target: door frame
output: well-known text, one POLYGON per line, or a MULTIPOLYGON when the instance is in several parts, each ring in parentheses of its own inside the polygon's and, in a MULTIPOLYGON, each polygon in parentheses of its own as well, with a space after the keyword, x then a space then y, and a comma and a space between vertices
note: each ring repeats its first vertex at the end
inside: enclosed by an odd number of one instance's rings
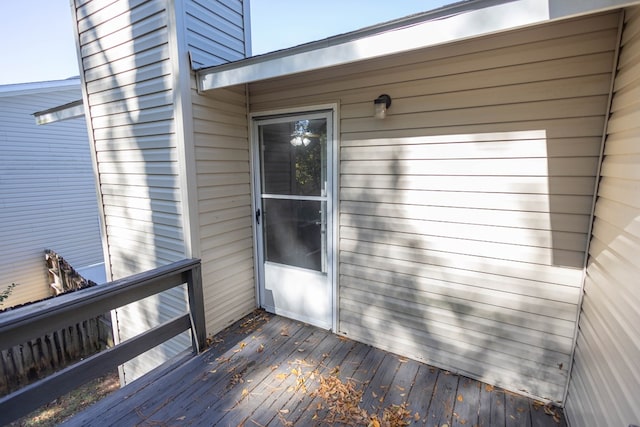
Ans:
POLYGON ((331 184, 327 190, 327 211, 331 216, 331 225, 327 227, 327 232, 331 235, 327 236, 327 260, 328 264, 327 275, 330 284, 332 299, 332 310, 331 331, 336 333, 338 322, 338 291, 337 287, 338 279, 338 192, 338 164, 339 107, 337 103, 332 103, 299 107, 287 108, 250 113, 248 118, 251 189, 251 197, 255 286, 255 294, 257 306, 261 307, 263 299, 262 291, 264 280, 264 270, 260 262, 262 249, 258 246, 262 239, 259 235, 260 228, 256 224, 255 212, 262 206, 258 204, 258 196, 261 192, 260 187, 261 182, 260 163, 259 137, 256 133, 257 126, 255 125, 258 120, 325 112, 330 114, 331 121, 332 138, 327 140, 327 147, 331 147, 331 152, 327 159, 327 177, 331 178, 331 184))

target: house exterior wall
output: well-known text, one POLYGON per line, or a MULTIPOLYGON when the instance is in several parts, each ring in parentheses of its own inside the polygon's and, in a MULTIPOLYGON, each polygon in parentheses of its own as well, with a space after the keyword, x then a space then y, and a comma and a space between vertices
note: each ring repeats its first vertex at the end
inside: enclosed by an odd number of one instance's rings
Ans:
POLYGON ((103 262, 98 211, 87 134, 84 119, 74 119, 46 126, 37 126, 32 113, 76 100, 80 95, 80 83, 78 79, 0 86, 0 146, 2 150, 0 157, 0 243, 0 292, 13 282, 19 284, 3 303, 2 308, 42 299, 51 295, 50 283, 45 265, 44 251, 48 248, 60 253, 76 270, 103 262))
MULTIPOLYGON (((111 277, 115 279, 185 258, 200 256, 200 240, 195 143, 200 110, 192 104, 199 96, 191 91, 191 66, 212 65, 244 57, 245 15, 248 5, 240 1, 221 2, 214 0, 158 0, 116 1, 104 7, 104 2, 76 0, 73 9, 77 18, 78 40, 86 109, 88 115, 105 225, 103 232, 111 277)), ((172 317, 186 308, 186 289, 176 289, 117 310, 119 339, 123 340, 172 317)), ((126 364, 124 368, 125 382, 136 378, 189 346, 189 336, 183 335, 126 364)), ((212 304, 220 306, 219 295, 207 288, 219 286, 221 277, 207 278, 212 265, 205 260, 204 284, 208 314, 213 312, 212 304)), ((228 311, 208 322, 209 333, 216 332, 215 325, 232 315, 228 311)), ((253 295, 244 306, 256 306, 253 295)), ((217 237, 210 232, 208 239, 217 237)), ((240 116, 246 116, 246 107, 240 116)))
POLYGON ((475 39, 421 51, 249 85, 251 112, 338 102, 340 135, 339 176, 339 294, 338 331, 348 337, 521 392, 561 403, 566 386, 580 297, 584 257, 619 21, 615 12, 475 39), (373 120, 373 100, 383 92, 394 98, 386 120, 373 120))
POLYGON ((603 161, 584 291, 584 297, 574 362, 566 405, 566 413, 571 426, 624 426, 640 424, 640 407, 637 402, 640 391, 640 329, 640 268, 637 263, 640 252, 640 101, 640 6, 626 11, 625 22, 603 161))
MULTIPOLYGON (((249 149, 246 95, 244 87, 226 89, 203 95, 197 93, 195 78, 189 81, 191 89, 191 109, 197 207, 197 235, 194 239, 202 265, 204 301, 207 333, 214 334, 256 308, 254 269, 249 149)), ((208 1, 195 0, 185 2, 185 44, 190 53, 194 67, 217 65, 242 59, 249 55, 248 12, 248 1, 208 1)))
POLYGON ((241 87, 215 91, 205 96, 193 95, 195 148, 198 196, 198 212, 200 228, 200 256, 202 260, 203 283, 205 303, 205 315, 208 333, 214 333, 256 308, 253 245, 249 147, 245 89, 241 87))
POLYGON ((185 9, 186 45, 191 57, 194 69, 205 66, 212 66, 245 58, 247 54, 247 37, 246 28, 248 1, 236 0, 187 0, 185 4, 185 9))
MULTIPOLYGON (((77 0, 72 8, 77 19, 78 49, 84 87, 85 107, 94 153, 101 205, 105 226, 106 257, 111 281, 185 258, 182 197, 180 189, 174 98, 173 76, 175 72, 170 54, 169 13, 166 1, 117 1, 105 7, 103 2, 77 0)), ((186 309, 186 290, 178 288, 117 310, 116 339, 125 340, 177 315, 186 309)), ((189 346, 190 338, 184 334, 125 364, 123 380, 127 382, 136 378, 189 346)))

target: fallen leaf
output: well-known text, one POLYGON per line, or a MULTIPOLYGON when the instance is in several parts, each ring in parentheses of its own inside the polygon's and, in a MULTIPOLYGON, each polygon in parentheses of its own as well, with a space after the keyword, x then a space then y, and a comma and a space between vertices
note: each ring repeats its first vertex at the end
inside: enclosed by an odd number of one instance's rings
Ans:
POLYGON ((485 386, 485 390, 488 392, 490 392, 494 390, 494 387, 492 385, 486 384, 485 386))
POLYGON ((457 397, 457 401, 462 402, 463 402, 463 397, 460 393, 457 397))
POLYGON ((175 419, 178 421, 181 421, 186 419, 186 416, 182 416, 175 419))
POLYGON ((288 374, 282 373, 276 375, 276 379, 281 380, 281 381, 285 379, 286 379, 287 375, 288 374))
POLYGON ((263 352, 265 347, 263 346, 265 345, 261 344, 260 345, 257 350, 258 354, 259 353, 263 352))
POLYGON ((278 411, 283 414, 288 414, 290 411, 287 409, 282 409, 278 411))
POLYGON ((414 415, 414 417, 413 417, 416 422, 420 420, 420 415, 417 411, 414 415))
POLYGON ((368 427, 380 427, 380 425, 379 421, 375 418, 373 419, 372 419, 368 425, 368 427))

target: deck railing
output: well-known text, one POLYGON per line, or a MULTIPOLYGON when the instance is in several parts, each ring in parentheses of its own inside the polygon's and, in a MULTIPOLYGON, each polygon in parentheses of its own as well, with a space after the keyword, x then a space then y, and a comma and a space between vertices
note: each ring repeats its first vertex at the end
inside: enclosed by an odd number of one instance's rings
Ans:
POLYGON ((41 335, 181 285, 188 284, 189 311, 147 331, 57 372, 41 380, 0 398, 0 426, 20 417, 91 380, 105 374, 120 365, 191 328, 193 352, 198 352, 204 347, 206 339, 205 330, 200 259, 187 259, 171 264, 102 285, 71 293, 6 312, 0 314, 0 349, 9 348, 41 335))

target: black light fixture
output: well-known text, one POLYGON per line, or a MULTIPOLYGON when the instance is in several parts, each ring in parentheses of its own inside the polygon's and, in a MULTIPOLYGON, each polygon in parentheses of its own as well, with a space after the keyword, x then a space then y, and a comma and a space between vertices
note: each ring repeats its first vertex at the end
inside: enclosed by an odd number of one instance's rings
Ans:
POLYGON ((377 119, 385 119, 387 110, 390 106, 392 101, 390 96, 386 94, 383 94, 374 100, 374 117, 377 119))

